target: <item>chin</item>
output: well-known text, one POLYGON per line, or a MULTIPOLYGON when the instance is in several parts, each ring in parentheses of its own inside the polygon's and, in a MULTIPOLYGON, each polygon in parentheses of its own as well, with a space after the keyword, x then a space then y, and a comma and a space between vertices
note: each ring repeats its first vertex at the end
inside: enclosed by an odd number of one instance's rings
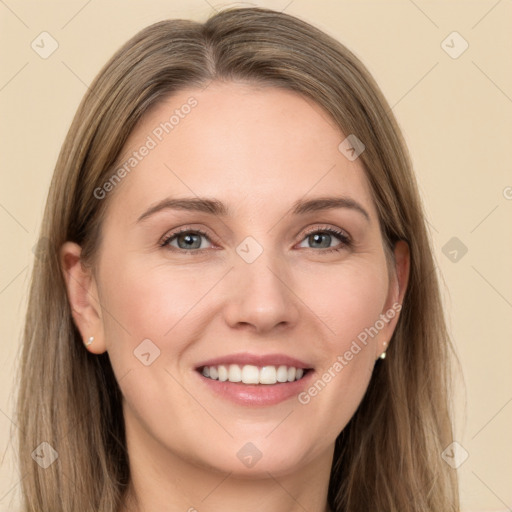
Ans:
POLYGON ((268 431, 259 437, 252 437, 252 441, 246 436, 241 440, 231 440, 221 445, 214 441, 215 449, 207 450, 208 458, 204 457, 204 453, 198 455, 198 463, 210 470, 214 470, 223 473, 231 473, 233 477, 245 479, 258 478, 269 478, 269 473, 274 477, 287 475, 294 472, 305 464, 306 460, 311 458, 314 450, 308 447, 303 437, 299 439, 287 438, 288 442, 283 441, 284 436, 277 436, 272 440, 273 433, 268 436, 268 431))

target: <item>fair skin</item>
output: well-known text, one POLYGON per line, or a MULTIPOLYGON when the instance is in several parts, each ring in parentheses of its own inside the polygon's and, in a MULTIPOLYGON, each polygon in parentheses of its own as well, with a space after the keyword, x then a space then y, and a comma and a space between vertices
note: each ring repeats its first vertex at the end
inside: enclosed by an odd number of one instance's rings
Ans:
MULTIPOLYGON (((387 320, 353 357, 344 357, 341 372, 332 369, 363 332, 403 300, 409 269, 407 244, 398 242, 389 273, 377 213, 360 160, 350 161, 337 149, 344 137, 321 108, 291 91, 240 84, 214 83, 207 88, 182 91, 155 106, 131 133, 123 155, 141 147, 155 128, 192 96, 199 102, 111 192, 93 272, 80 264, 80 246, 67 241, 60 252, 74 318, 85 342, 93 334, 94 342, 85 349, 96 355, 108 351, 122 394, 132 483, 124 511, 291 511, 326 512, 329 479, 335 439, 355 412, 367 388, 376 361, 389 342, 399 315, 387 320), (269 355, 282 354, 307 362, 305 392, 331 368, 331 379, 318 393, 310 392, 308 403, 298 401, 298 393, 272 404, 238 403, 215 391, 196 368, 200 362, 233 354, 269 355), (168 198, 216 198, 230 210, 225 217, 202 211, 165 208, 137 220, 152 207, 168 198), (295 214, 290 211, 295 202, 330 196, 352 200, 343 207, 295 214), (247 236, 255 240, 264 251, 250 263, 236 250, 247 236), (247 442, 255 446, 262 458, 249 467, 236 453, 247 453, 247 442), (146 366, 133 353, 146 339, 152 340, 143 351, 160 356, 146 366), (192 237, 173 237, 162 247, 162 238, 184 226, 192 237), (339 230, 351 240, 326 232, 328 228, 339 230)), ((240 246, 253 255, 257 245, 240 246)), ((267 389, 289 384, 257 385, 267 389)))

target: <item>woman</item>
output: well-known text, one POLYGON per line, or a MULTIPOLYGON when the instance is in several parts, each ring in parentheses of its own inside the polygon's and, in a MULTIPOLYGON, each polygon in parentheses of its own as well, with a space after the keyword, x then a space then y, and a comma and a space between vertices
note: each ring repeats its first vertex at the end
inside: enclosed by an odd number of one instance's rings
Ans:
POLYGON ((453 441, 447 391, 450 350, 423 213, 404 142, 389 107, 368 71, 345 47, 317 29, 289 15, 258 8, 225 10, 202 24, 181 20, 161 21, 139 32, 116 53, 95 79, 78 110, 59 157, 49 195, 41 232, 49 251, 35 265, 26 322, 19 405, 21 471, 23 478, 24 510, 80 511, 207 510, 410 511, 458 511, 457 478, 440 454, 453 441))

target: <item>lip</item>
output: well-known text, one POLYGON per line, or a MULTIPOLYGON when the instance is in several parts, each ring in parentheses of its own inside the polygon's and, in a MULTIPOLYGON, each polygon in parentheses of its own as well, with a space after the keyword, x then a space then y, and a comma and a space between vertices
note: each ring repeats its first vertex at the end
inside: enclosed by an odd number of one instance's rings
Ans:
POLYGON ((300 380, 291 382, 268 385, 263 384, 255 385, 215 380, 205 377, 198 371, 194 372, 201 381, 208 387, 210 391, 238 405, 249 406, 268 406, 275 405, 296 396, 307 388, 312 380, 315 373, 313 370, 308 370, 300 380))
POLYGON ((203 361, 195 367, 196 371, 205 366, 215 366, 222 365, 237 364, 241 366, 246 365, 252 365, 260 367, 267 366, 277 366, 282 365, 291 366, 304 369, 313 369, 312 365, 293 357, 288 356, 284 354, 264 354, 260 355, 247 353, 237 353, 218 357, 203 361))
POLYGON ((282 354, 270 354, 260 355, 245 353, 233 354, 206 360, 197 365, 194 372, 203 384, 213 393, 237 405, 248 406, 268 406, 275 405, 296 396, 309 386, 316 373, 311 365, 299 359, 282 354), (205 366, 216 366, 221 365, 237 364, 241 366, 248 364, 260 367, 272 365, 274 366, 285 365, 307 370, 302 378, 297 381, 269 385, 261 384, 255 385, 215 380, 202 376, 201 369, 205 366))

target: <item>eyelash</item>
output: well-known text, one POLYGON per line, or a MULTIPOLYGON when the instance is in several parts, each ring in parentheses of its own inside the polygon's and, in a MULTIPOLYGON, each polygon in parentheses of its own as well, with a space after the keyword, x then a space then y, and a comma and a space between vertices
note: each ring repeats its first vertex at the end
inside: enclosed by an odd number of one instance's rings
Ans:
MULTIPOLYGON (((343 231, 329 227, 321 228, 317 227, 314 229, 310 230, 304 234, 304 236, 301 241, 314 234, 320 233, 324 234, 325 233, 336 236, 341 242, 339 246, 321 249, 319 252, 324 253, 322 254, 337 252, 352 246, 352 242, 348 234, 343 231)), ((163 238, 159 245, 165 248, 171 240, 183 233, 188 233, 197 234, 205 237, 211 242, 210 236, 207 233, 200 229, 193 229, 185 227, 168 234, 163 238)), ((206 249, 198 249, 190 250, 172 247, 171 250, 177 251, 184 254, 195 253, 195 254, 203 252, 206 249)))

